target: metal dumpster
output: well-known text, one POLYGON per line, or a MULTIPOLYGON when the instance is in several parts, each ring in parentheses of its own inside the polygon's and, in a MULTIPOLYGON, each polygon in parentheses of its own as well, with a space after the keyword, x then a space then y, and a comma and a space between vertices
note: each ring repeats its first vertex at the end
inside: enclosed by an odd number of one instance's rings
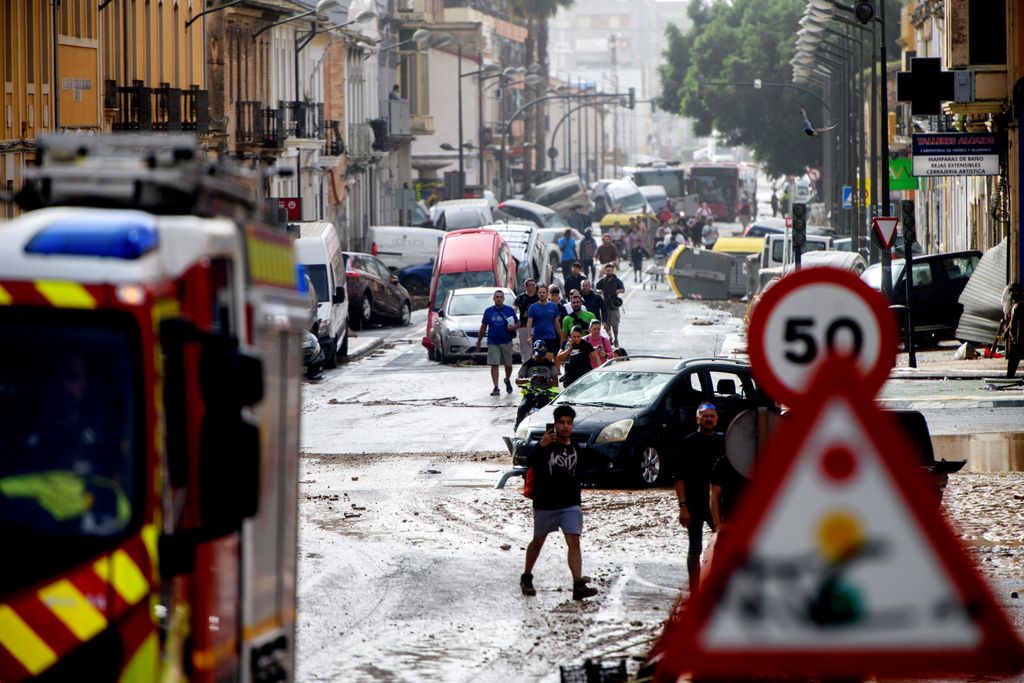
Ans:
POLYGON ((680 246, 670 256, 666 265, 667 280, 678 298, 686 298, 720 300, 728 300, 730 287, 729 278, 735 258, 728 254, 714 252, 706 249, 680 246))

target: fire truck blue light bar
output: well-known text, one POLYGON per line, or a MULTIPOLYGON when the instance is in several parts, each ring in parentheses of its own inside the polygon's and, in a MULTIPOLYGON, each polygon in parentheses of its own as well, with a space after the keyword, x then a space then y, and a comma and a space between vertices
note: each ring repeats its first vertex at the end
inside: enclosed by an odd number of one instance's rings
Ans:
POLYGON ((62 220, 47 226, 28 242, 24 251, 29 254, 87 256, 134 260, 156 249, 159 244, 159 233, 154 223, 139 219, 126 220, 122 216, 111 220, 100 217, 91 217, 62 220))

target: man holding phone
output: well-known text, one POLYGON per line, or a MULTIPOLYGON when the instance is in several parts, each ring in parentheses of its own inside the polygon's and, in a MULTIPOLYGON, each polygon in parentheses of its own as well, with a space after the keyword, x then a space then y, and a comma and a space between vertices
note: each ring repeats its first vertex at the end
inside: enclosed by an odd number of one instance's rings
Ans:
POLYGON ((549 424, 538 446, 528 458, 528 465, 533 472, 534 535, 526 550, 525 568, 520 580, 521 592, 527 596, 535 596, 532 571, 548 534, 561 528, 568 547, 568 562, 573 581, 573 600, 581 600, 596 595, 598 590, 587 585, 590 579, 582 575, 582 559, 580 543, 583 518, 581 508, 581 487, 578 469, 578 452, 571 440, 575 412, 570 406, 560 405, 553 410, 554 424, 549 424))

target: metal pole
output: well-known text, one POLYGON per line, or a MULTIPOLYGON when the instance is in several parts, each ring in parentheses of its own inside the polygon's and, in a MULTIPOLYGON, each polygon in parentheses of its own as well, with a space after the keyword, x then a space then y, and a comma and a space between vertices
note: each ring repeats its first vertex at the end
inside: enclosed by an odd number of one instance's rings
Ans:
MULTIPOLYGON (((879 60, 881 72, 881 86, 880 109, 881 128, 880 132, 881 142, 880 160, 881 166, 878 172, 882 175, 880 215, 885 216, 890 216, 889 157, 888 121, 888 79, 885 14, 885 2, 879 2, 879 22, 881 29, 881 38, 879 48, 879 60)), ((891 249, 883 248, 881 253, 882 273, 882 293, 891 300, 892 294, 892 258, 891 249)), ((908 346, 912 343, 912 339, 907 339, 908 346)))
MULTIPOLYGON (((293 126, 296 122, 298 113, 298 104, 301 98, 300 91, 300 62, 299 57, 300 51, 299 42, 299 30, 295 29, 293 33, 294 39, 294 101, 292 105, 293 126)), ((305 216, 305 208, 302 201, 302 180, 301 157, 301 146, 296 146, 296 192, 300 200, 300 209, 303 219, 305 216)))
MULTIPOLYGON (((583 174, 583 149, 582 126, 582 121, 584 113, 581 109, 577 114, 577 173, 582 180, 583 174)), ((578 92, 582 93, 582 78, 578 78, 578 83, 577 88, 578 92)))
POLYGON ((457 80, 458 120, 458 159, 459 163, 458 188, 458 198, 464 197, 464 181, 465 177, 464 173, 463 122, 462 81, 462 47, 461 43, 457 46, 458 72, 457 80))
POLYGON ((478 92, 478 157, 479 161, 478 178, 478 183, 482 188, 485 187, 484 156, 484 133, 483 88, 483 65, 482 50, 478 50, 478 54, 480 67, 477 74, 478 92))

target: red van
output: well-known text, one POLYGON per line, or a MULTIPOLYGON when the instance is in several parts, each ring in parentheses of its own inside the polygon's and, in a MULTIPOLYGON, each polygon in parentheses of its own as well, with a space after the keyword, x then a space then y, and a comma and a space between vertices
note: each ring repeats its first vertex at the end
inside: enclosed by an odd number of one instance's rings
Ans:
POLYGON ((435 361, 435 348, 431 341, 431 330, 438 311, 449 291, 456 288, 485 286, 504 287, 516 291, 516 264, 506 243, 496 231, 486 228, 478 228, 447 233, 441 241, 431 280, 429 308, 425 334, 421 342, 426 348, 430 359, 435 361))

